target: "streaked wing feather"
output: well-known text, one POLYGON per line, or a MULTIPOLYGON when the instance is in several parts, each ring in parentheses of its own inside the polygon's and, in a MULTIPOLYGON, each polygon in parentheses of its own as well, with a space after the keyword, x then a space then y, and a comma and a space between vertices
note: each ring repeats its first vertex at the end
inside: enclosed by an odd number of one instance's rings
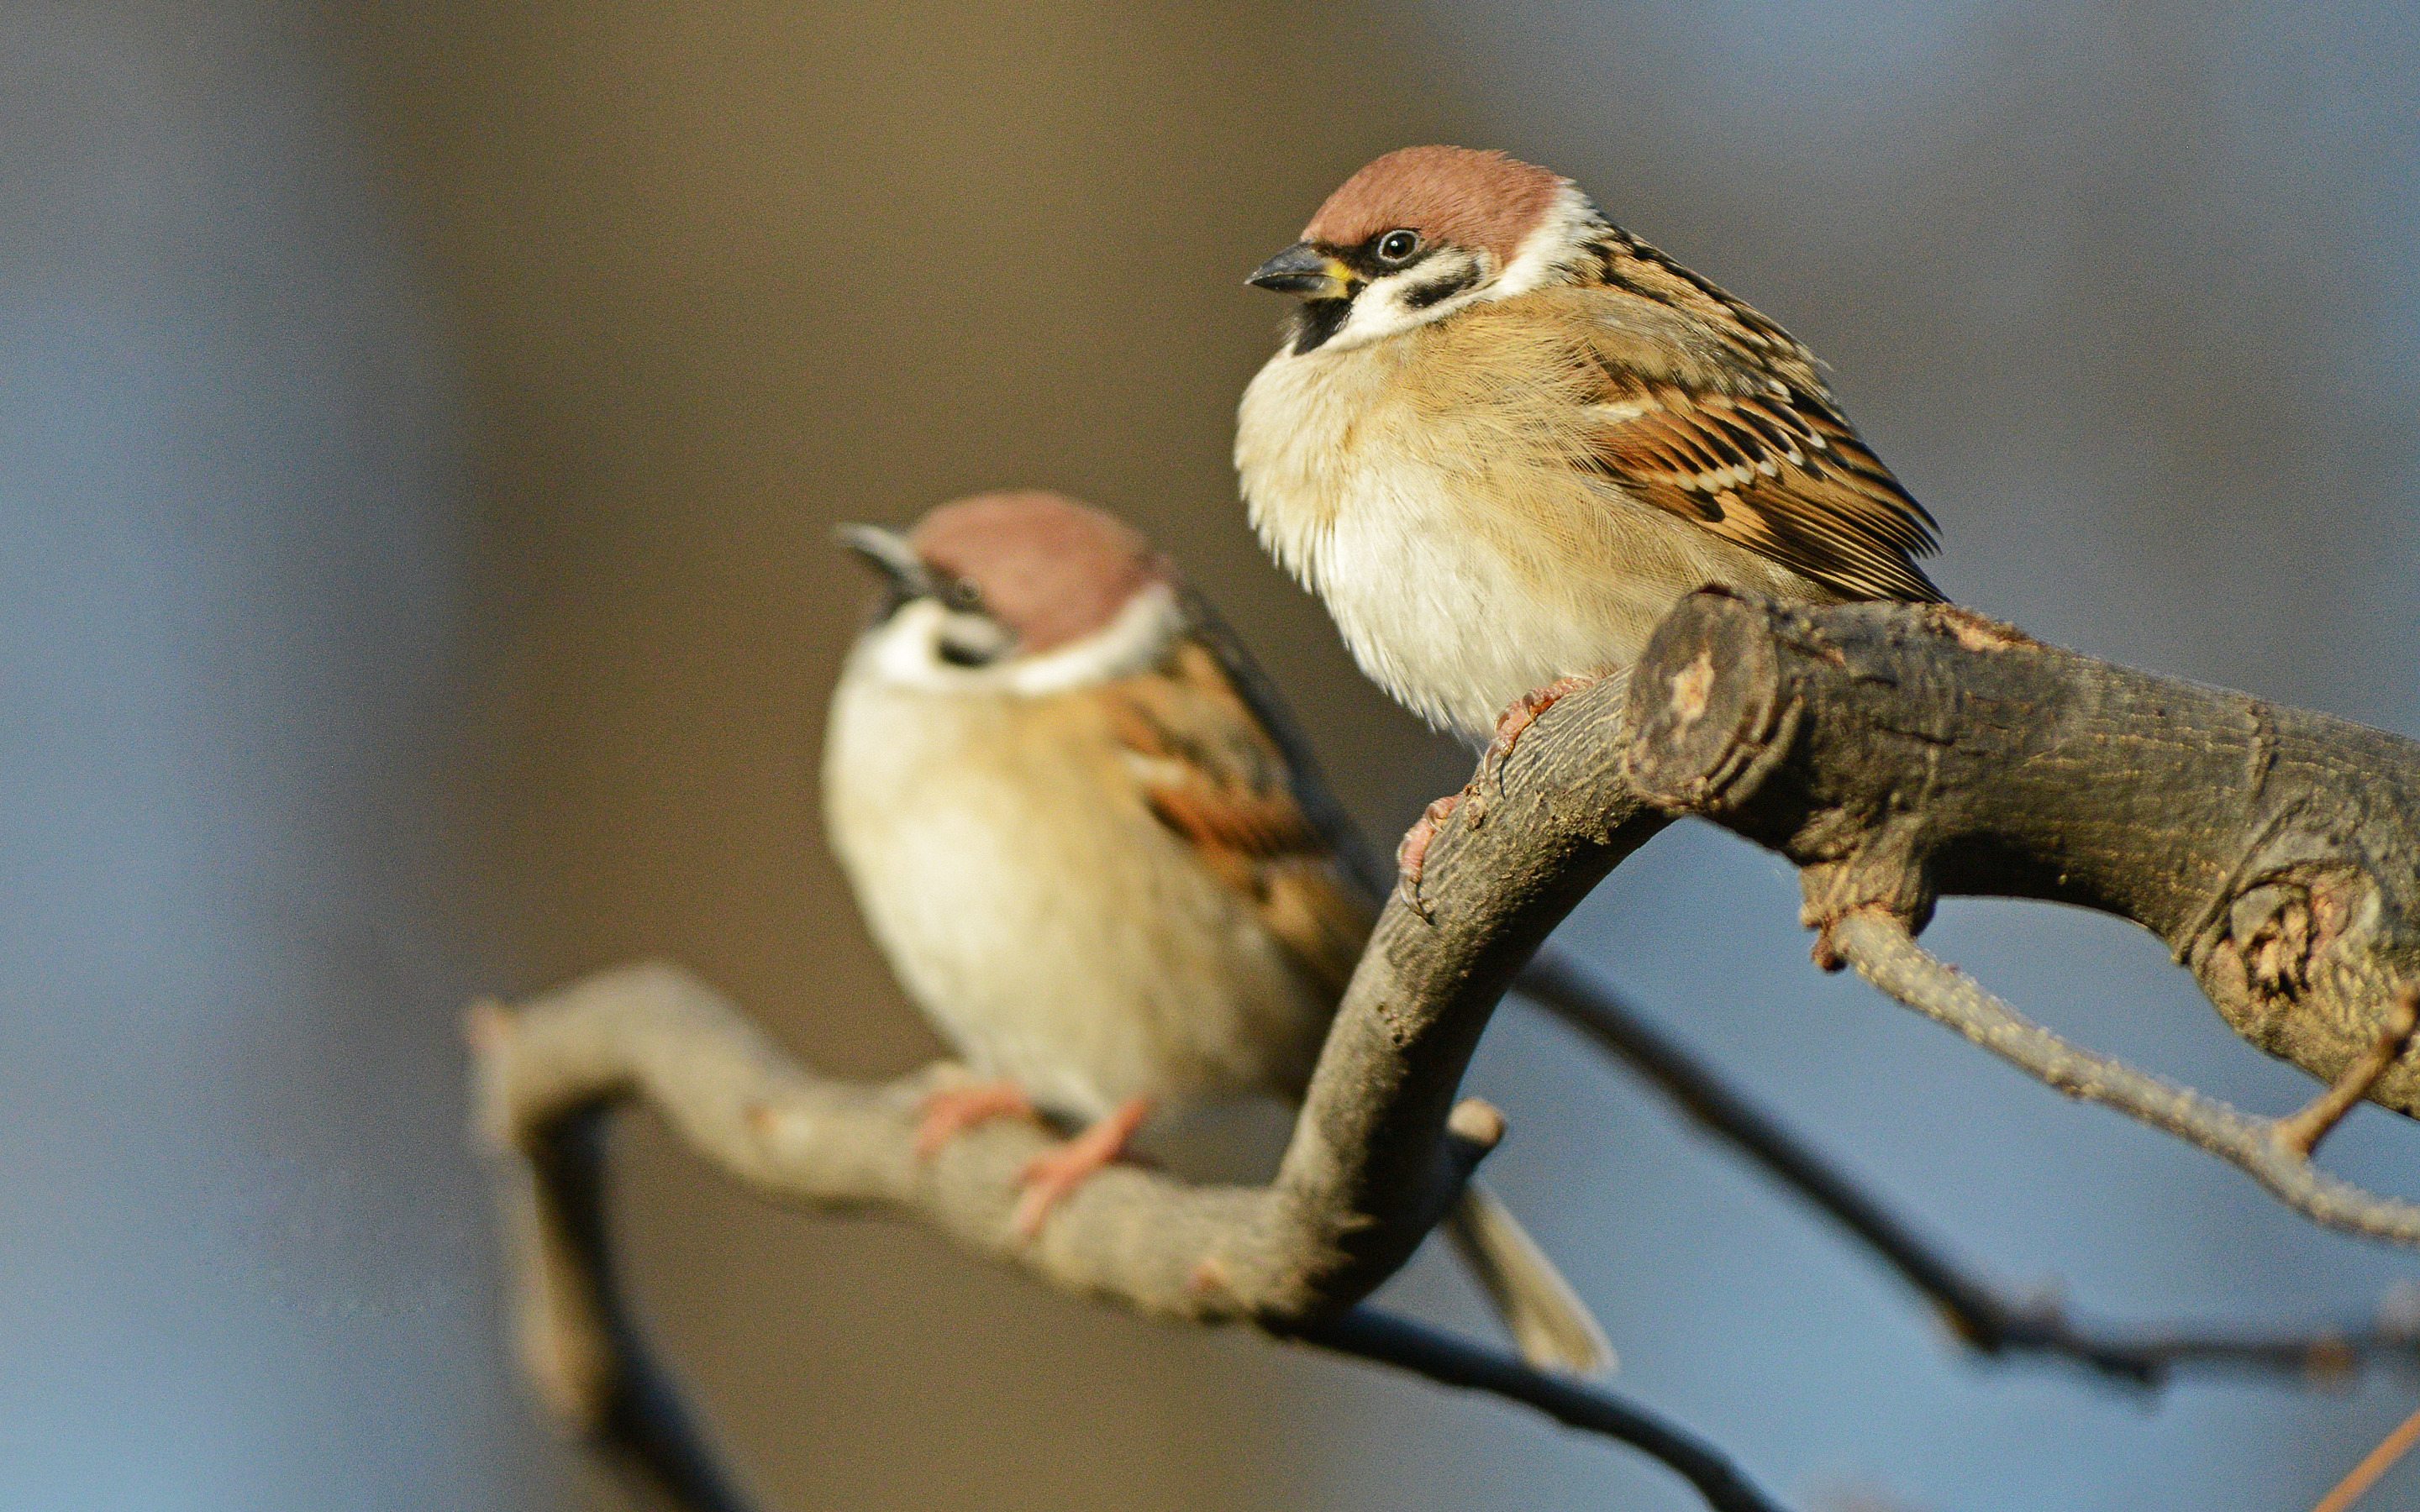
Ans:
POLYGON ((1188 587, 1181 590, 1189 635, 1214 656, 1233 695, 1244 705, 1251 720, 1280 754, 1288 774, 1288 789, 1309 823, 1357 888, 1361 900, 1373 916, 1396 881, 1392 866, 1382 862, 1329 787, 1311 746, 1275 686, 1224 620, 1205 598, 1188 587))
POLYGON ((1251 903, 1262 921, 1324 989, 1339 996, 1357 962, 1375 914, 1330 839, 1296 793, 1296 770, 1236 687, 1214 648, 1191 638, 1179 640, 1167 666, 1110 686, 1114 727, 1152 811, 1218 879, 1251 903))
POLYGON ((1826 389, 1807 347, 1758 312, 1628 233, 1610 228, 1597 245, 1591 281, 1610 303, 1593 356, 1591 423, 1584 439, 1590 462, 1639 499, 1760 553, 1848 598, 1942 599, 1914 560, 1935 549, 1934 521, 1857 435, 1826 389), (1672 344, 1669 312, 1678 312, 1713 344, 1701 349, 1672 344), (1628 316, 1656 306, 1668 313, 1663 323, 1628 316))
POLYGON ((1935 548, 1932 520, 1823 396, 1775 380, 1762 394, 1741 395, 1670 380, 1652 380, 1608 366, 1590 440, 1591 460, 1636 497, 1779 563, 1847 598, 1937 601, 1943 597, 1914 562, 1935 548))

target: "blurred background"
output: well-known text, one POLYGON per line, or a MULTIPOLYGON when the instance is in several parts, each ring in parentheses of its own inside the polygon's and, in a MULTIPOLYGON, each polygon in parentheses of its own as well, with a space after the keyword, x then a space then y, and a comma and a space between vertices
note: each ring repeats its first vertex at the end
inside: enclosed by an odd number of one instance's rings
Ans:
MULTIPOLYGON (((1754 4, 953 5, 9 2, 0 8, 0 849, 1 1506, 47 1509, 619 1508, 617 1493, 555 1443, 504 1371, 484 1179, 465 1148, 458 1008, 649 951, 686 960, 829 1072, 883 1076, 937 1053, 849 914, 815 819, 821 702, 863 595, 827 532, 999 485, 1055 485, 1125 513, 1177 552, 1287 686, 1360 817, 1388 836, 1467 768, 1354 676, 1320 610, 1266 565, 1246 531, 1227 459, 1233 405, 1282 310, 1240 282, 1360 162, 1419 140, 1501 147, 1579 177, 1615 218, 1757 303, 1824 353, 1854 417, 1945 527, 1944 588, 2055 641, 2418 733, 2420 22, 2409 6, 1896 0, 1816 10, 1754 4)), ((903 1227, 768 1211, 629 1120, 621 1225, 643 1311, 742 1478, 775 1508, 1692 1507, 1657 1467, 1504 1407, 1232 1334, 1165 1329, 1059 1297, 903 1227)), ((1621 1387, 1700 1430, 1800 1504, 1924 1510, 2305 1506, 2413 1405, 2409 1380, 2329 1395, 2199 1381, 2141 1398, 2057 1369, 1965 1360, 1897 1284, 1550 1025, 1508 1008, 1471 1078, 1514 1122, 1491 1175, 1597 1306, 1626 1359, 1621 1387)), ((2102 1316, 2259 1323, 2360 1318, 2420 1260, 2312 1229, 2205 1156, 2031 1084, 1865 989, 1810 968, 1787 869, 1710 829, 1681 827, 1617 873, 1563 936, 1964 1253, 2102 1316)), ((2261 1109, 2299 1103, 2309 1086, 2233 1040, 2153 941, 2112 921, 2032 906, 1957 904, 1928 941, 2062 1028, 2261 1109)), ((2344 1175, 2411 1194, 2420 1128, 2365 1108, 2327 1151, 2344 1175)), ((1451 1269, 1424 1258, 1388 1289, 1394 1305, 1482 1329, 1451 1269)), ((2420 1504, 2413 1465, 2374 1504, 2420 1504)))

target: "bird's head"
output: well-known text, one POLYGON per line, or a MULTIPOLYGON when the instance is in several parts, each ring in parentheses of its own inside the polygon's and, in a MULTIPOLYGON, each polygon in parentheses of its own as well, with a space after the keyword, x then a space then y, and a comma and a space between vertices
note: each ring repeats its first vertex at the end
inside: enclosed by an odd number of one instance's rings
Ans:
POLYGON ((1326 201, 1295 243, 1256 270, 1247 282, 1302 300, 1289 332, 1289 347, 1297 354, 1323 347, 1342 350, 1442 318, 1475 302, 1506 298, 1571 277, 1578 256, 1606 224, 1591 202, 1569 179, 1497 152, 1429 145, 1399 149, 1361 168, 1326 201))
POLYGON ((1182 626, 1173 569, 1137 532, 1109 515, 1055 493, 1020 491, 980 495, 939 506, 905 534, 864 524, 839 527, 838 539, 880 574, 886 592, 860 645, 869 671, 889 681, 942 690, 1047 693, 1126 675, 1156 660, 1182 626))

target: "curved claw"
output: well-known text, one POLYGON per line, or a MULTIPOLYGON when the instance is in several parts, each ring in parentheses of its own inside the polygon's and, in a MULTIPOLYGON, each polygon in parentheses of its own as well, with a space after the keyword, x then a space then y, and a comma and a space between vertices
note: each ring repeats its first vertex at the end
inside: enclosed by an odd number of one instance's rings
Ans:
POLYGON ((1449 795, 1433 801, 1399 842, 1396 855, 1399 872, 1399 887, 1412 911, 1425 922, 1434 922, 1434 917, 1420 892, 1426 853, 1444 821, 1463 800, 1468 789, 1462 793, 1449 795))
POLYGON ((1503 768, 1522 734, 1559 700, 1602 681, 1602 675, 1566 676, 1520 696, 1503 711, 1471 785, 1474 789, 1491 781, 1497 797, 1503 796, 1503 768))

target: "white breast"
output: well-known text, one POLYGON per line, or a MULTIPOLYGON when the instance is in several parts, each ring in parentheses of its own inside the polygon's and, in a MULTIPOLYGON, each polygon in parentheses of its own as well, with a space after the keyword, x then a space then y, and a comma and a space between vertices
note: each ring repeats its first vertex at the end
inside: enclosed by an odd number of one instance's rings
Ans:
POLYGON ((1609 673, 1634 662, 1654 625, 1683 594, 1711 581, 1788 590, 1789 575, 1728 542, 1629 499, 1543 445, 1519 407, 1544 402, 1538 394, 1512 393, 1444 408, 1415 403, 1409 368, 1428 335, 1419 332, 1355 350, 1276 356, 1249 386, 1239 414, 1236 463, 1253 528, 1278 561, 1323 599, 1362 670, 1426 720, 1478 739, 1516 697, 1562 677, 1609 673))
POLYGON ((1092 1119, 1136 1095, 1173 1107, 1250 1093, 1299 1091, 1332 1009, 1235 894, 1213 878, 1143 807, 1139 791, 1092 756, 1114 761, 1098 710, 1076 694, 949 693, 902 687, 867 674, 861 646, 832 703, 823 776, 828 834, 873 932, 908 993, 978 1072, 1011 1079, 1042 1103, 1092 1119))

